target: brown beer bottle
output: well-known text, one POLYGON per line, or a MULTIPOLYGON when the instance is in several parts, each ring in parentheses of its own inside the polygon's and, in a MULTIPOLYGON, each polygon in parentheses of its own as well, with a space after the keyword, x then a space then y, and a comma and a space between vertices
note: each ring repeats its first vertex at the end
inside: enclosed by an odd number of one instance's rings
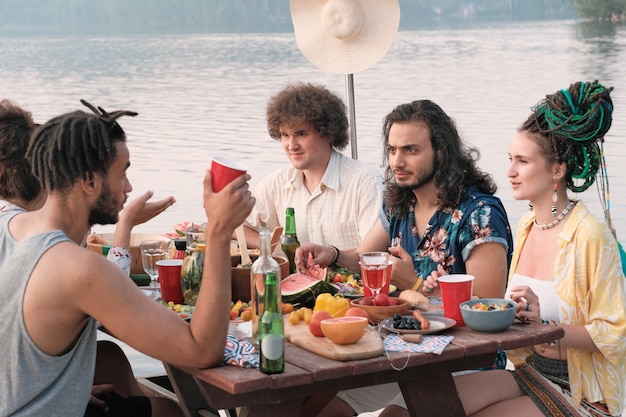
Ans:
POLYGON ((285 229, 281 244, 283 252, 285 253, 289 261, 289 270, 290 274, 296 273, 297 271, 294 259, 295 253, 297 248, 300 247, 300 243, 297 238, 296 229, 294 209, 290 206, 286 211, 285 229))

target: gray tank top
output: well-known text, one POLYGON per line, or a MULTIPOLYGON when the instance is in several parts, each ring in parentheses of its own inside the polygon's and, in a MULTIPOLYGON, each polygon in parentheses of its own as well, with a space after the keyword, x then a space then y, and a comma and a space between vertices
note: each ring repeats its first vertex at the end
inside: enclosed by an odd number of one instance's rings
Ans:
POLYGON ((35 236, 19 242, 14 239, 8 231, 8 221, 19 213, 7 213, 0 216, 0 337, 3 352, 0 356, 0 416, 57 416, 62 417, 83 416, 90 395, 95 366, 97 322, 93 319, 89 320, 72 350, 62 356, 52 356, 43 352, 33 343, 26 330, 22 313, 24 292, 32 271, 43 254, 55 244, 70 240, 62 231, 55 231, 35 236))

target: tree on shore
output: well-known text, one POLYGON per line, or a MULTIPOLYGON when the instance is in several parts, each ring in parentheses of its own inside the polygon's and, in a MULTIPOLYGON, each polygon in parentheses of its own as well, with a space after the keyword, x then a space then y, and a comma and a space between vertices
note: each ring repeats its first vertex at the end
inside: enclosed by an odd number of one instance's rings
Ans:
POLYGON ((603 20, 608 20, 624 22, 624 17, 626 10, 626 0, 572 0, 576 13, 583 18, 603 20))

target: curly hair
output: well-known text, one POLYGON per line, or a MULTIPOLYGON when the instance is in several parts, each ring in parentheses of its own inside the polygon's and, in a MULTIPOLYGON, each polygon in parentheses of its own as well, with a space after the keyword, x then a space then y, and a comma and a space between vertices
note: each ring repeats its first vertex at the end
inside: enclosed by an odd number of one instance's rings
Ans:
POLYGON ((609 94, 614 88, 606 88, 595 80, 591 82, 578 82, 571 84, 568 88, 549 95, 532 108, 532 112, 518 130, 527 133, 538 145, 542 153, 549 161, 566 164, 566 183, 568 188, 575 192, 585 191, 594 183, 602 162, 602 157, 599 142, 603 142, 604 136, 610 128, 612 121, 613 104, 609 94))
POLYGON ((468 147, 462 142, 453 119, 446 114, 437 104, 429 100, 418 100, 410 103, 399 105, 386 115, 383 122, 383 156, 385 171, 384 177, 387 184, 385 195, 385 200, 389 209, 396 212, 401 216, 406 215, 409 203, 415 198, 412 191, 397 186, 394 179, 394 175, 389 163, 388 147, 389 143, 389 133, 392 125, 397 122, 423 121, 429 126, 431 143, 438 160, 434 167, 433 181, 437 188, 440 208, 455 207, 466 189, 471 186, 476 186, 482 193, 495 194, 497 188, 491 175, 480 170, 476 164, 481 155, 476 148, 468 147))
POLYGON ((321 137, 329 141, 332 147, 342 151, 349 143, 347 111, 346 107, 341 99, 324 87, 310 84, 300 83, 288 86, 270 99, 266 111, 267 128, 271 138, 281 140, 279 130, 281 126, 292 126, 302 123, 310 123, 321 137))
POLYGON ((48 191, 58 190, 62 192, 70 189, 79 178, 87 180, 93 178, 94 173, 106 174, 116 156, 116 149, 114 145, 118 142, 125 142, 126 138, 124 131, 116 120, 123 115, 136 116, 135 112, 122 110, 108 113, 100 107, 96 108, 85 101, 80 101, 94 113, 89 113, 79 110, 61 115, 53 118, 40 127, 32 137, 28 147, 27 156, 30 160, 33 173, 48 191))
POLYGON ((31 172, 31 165, 26 158, 26 154, 30 137, 36 127, 32 117, 31 113, 21 108, 9 100, 1 100, 0 105, 0 197, 6 199, 19 199, 26 203, 33 201, 40 195, 42 188, 38 181, 31 172))

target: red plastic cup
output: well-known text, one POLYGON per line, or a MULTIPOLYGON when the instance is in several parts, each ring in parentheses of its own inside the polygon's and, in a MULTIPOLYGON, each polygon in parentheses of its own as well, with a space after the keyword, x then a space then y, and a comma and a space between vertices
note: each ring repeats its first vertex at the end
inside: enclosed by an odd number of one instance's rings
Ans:
POLYGON ((156 262, 158 270, 158 276, 161 292, 161 296, 165 302, 172 302, 176 304, 183 304, 184 300, 181 288, 181 269, 183 261, 182 259, 168 259, 162 260, 156 262))
POLYGON ((437 279, 441 290, 444 312, 444 316, 456 320, 456 326, 465 326, 460 309, 460 303, 471 299, 473 292, 473 285, 475 277, 471 275, 463 274, 453 274, 442 276, 437 279))
POLYGON ((212 158, 211 167, 213 191, 217 193, 222 190, 225 186, 238 177, 244 174, 248 171, 248 168, 242 164, 232 160, 222 157, 216 156, 212 158))
MULTIPOLYGON (((391 279, 392 267, 393 266, 392 262, 389 262, 387 270, 387 277, 388 277, 386 285, 381 289, 380 293, 388 295, 389 293, 389 287, 391 279)), ((364 297, 372 297, 371 290, 365 286, 363 286, 364 297)))

